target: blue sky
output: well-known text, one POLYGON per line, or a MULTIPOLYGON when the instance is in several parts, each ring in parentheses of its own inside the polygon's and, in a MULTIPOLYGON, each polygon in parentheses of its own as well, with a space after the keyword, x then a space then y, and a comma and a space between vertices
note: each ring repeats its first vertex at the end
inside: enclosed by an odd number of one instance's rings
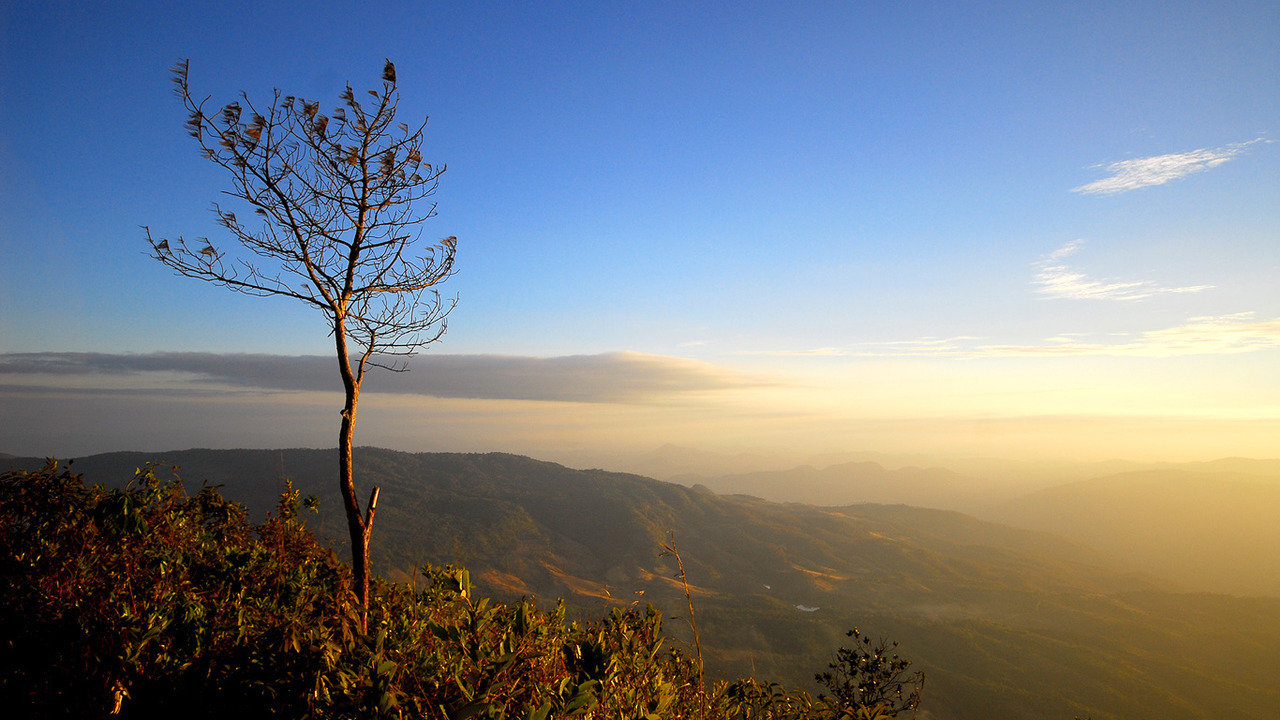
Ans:
POLYGON ((1091 3, 1043 7, 1041 3, 382 3, 374 13, 357 4, 48 3, 0 9, 3 31, 0 124, 0 389, 0 451, 33 453, 222 444, 328 444, 331 397, 321 386, 294 387, 222 357, 245 352, 274 360, 330 352, 321 319, 289 301, 245 298, 174 275, 145 256, 141 224, 161 236, 220 236, 209 209, 227 182, 197 155, 167 73, 177 59, 191 58, 190 84, 217 104, 278 89, 333 105, 344 83, 376 88, 384 57, 396 62, 406 118, 429 116, 424 159, 447 164, 427 237, 459 237, 458 273, 445 291, 460 298, 444 341, 428 350, 421 373, 465 366, 491 372, 490 379, 389 381, 362 420, 363 441, 412 449, 502 449, 544 454, 567 448, 678 442, 721 448, 754 447, 1125 456, 1178 459, 1280 454, 1280 236, 1280 8, 1274 3, 1091 3), (149 408, 158 426, 108 434, 63 428, 56 419, 78 409, 102 423, 149 408), (252 428, 236 416, 277 417, 254 401, 315 406, 320 420, 252 428), (568 391, 587 365, 604 385, 568 391), (374 416, 425 418, 389 431, 374 416), (154 353, 200 353, 157 365, 154 353))

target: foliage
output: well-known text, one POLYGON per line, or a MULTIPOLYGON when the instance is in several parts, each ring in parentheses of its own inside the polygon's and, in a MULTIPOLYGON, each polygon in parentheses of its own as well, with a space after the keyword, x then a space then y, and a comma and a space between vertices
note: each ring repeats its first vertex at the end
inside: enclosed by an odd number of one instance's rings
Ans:
POLYGON ((853 639, 853 647, 838 649, 836 661, 828 665, 828 670, 817 674, 815 678, 832 693, 832 699, 842 711, 853 711, 865 708, 879 710, 886 717, 895 717, 901 713, 918 708, 924 684, 923 672, 907 673, 911 663, 894 652, 898 643, 881 639, 875 642, 855 628, 846 634, 853 639))
POLYGON ((86 487, 79 476, 50 463, 42 472, 6 474, 0 499, 0 568, 9 581, 0 599, 0 625, 8 629, 0 649, 0 702, 22 715, 94 717, 115 710, 141 715, 190 706, 208 714, 257 713, 266 706, 285 713, 303 709, 312 690, 328 681, 323 661, 335 648, 357 646, 348 570, 318 544, 298 519, 298 493, 289 488, 276 511, 259 526, 249 526, 242 508, 208 487, 188 497, 177 480, 161 483, 151 467, 140 470, 129 488, 86 487))
POLYGON ((406 355, 438 338, 452 303, 442 302, 435 288, 452 275, 456 237, 448 237, 433 245, 420 245, 421 225, 437 213, 430 201, 446 168, 425 162, 421 153, 427 119, 413 126, 396 120, 400 100, 394 65, 387 60, 379 89, 357 94, 349 85, 339 94, 340 104, 325 114, 320 102, 275 92, 266 104, 255 104, 246 94, 218 109, 206 109, 208 101, 192 94, 187 60, 174 67, 174 86, 188 113, 187 128, 204 157, 228 173, 231 188, 224 193, 246 204, 255 214, 250 223, 216 203, 213 208, 219 222, 254 259, 220 250, 204 237, 196 247, 182 238, 156 239, 146 230, 152 257, 182 274, 250 295, 291 297, 324 313, 330 325, 361 349, 362 363, 372 355, 406 355))
POLYGON ((827 671, 816 674, 815 679, 830 691, 832 695, 820 694, 816 699, 805 692, 792 691, 775 683, 765 684, 750 678, 739 680, 726 688, 721 706, 731 710, 732 717, 744 720, 806 720, 812 718, 830 718, 842 720, 887 720, 908 711, 914 712, 920 704, 924 681, 923 672, 907 673, 910 662, 893 653, 896 644, 883 639, 874 643, 855 628, 846 634, 854 640, 852 648, 839 647, 835 662, 829 664, 827 671))
POLYGON ((617 608, 595 622, 569 622, 563 603, 545 611, 526 599, 507 604, 476 596, 467 570, 453 566, 426 566, 412 584, 374 581, 365 633, 350 569, 319 545, 301 519, 300 493, 287 483, 275 511, 259 524, 248 523, 244 509, 208 486, 189 496, 178 479, 162 482, 151 467, 142 468, 126 488, 87 487, 80 476, 50 461, 42 470, 0 475, 0 569, 7 581, 0 591, 0 702, 10 717, 282 717, 346 718, 387 717, 547 720, 554 718, 632 718, 641 720, 888 718, 881 708, 855 709, 750 679, 704 688, 699 663, 663 636, 661 615, 655 609, 617 608))

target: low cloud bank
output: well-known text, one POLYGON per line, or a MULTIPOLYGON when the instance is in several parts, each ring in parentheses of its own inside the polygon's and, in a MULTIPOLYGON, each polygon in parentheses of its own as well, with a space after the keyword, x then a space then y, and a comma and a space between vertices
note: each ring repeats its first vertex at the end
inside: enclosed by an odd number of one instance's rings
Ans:
MULTIPOLYGON (((434 355, 411 358, 406 373, 374 369, 363 391, 431 397, 579 402, 641 402, 665 396, 715 391, 762 385, 760 381, 704 362, 638 353, 624 352, 547 358, 489 355, 434 355)), ((210 385, 273 391, 337 391, 341 389, 334 357, 199 353, 111 354, 94 353, 23 353, 0 355, 0 383, 12 389, 23 388, 95 390, 144 389, 150 381, 170 389, 187 386, 191 391, 207 391, 210 385)))

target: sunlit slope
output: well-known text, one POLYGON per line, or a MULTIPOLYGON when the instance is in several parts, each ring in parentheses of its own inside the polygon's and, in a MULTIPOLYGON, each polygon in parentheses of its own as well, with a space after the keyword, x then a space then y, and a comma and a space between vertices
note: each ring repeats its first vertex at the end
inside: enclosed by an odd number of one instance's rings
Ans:
MULTIPOLYGON (((1117 474, 1043 490, 994 507, 983 516, 1009 524, 1054 532, 1086 543, 1125 565, 1167 577, 1191 589, 1230 593, 1280 596, 1280 476, 1239 473, 1242 461, 1223 461, 1233 472, 1197 472, 1170 469, 1117 474)), ((1263 470, 1266 465, 1248 464, 1263 470)))
MULTIPOLYGON (((912 580, 933 593, 982 590, 990 581, 1039 589, 1103 592, 1152 587, 1120 572, 1104 569, 1101 557, 1084 546, 1049 535, 1004 527, 952 512, 897 506, 858 505, 823 509, 798 504, 784 505, 747 497, 726 497, 637 476, 596 470, 574 470, 555 464, 504 454, 411 454, 364 448, 357 455, 358 484, 366 493, 375 483, 383 488, 374 538, 381 546, 375 562, 385 574, 409 573, 424 562, 461 562, 478 574, 509 569, 539 595, 573 594, 557 577, 601 577, 604 589, 632 592, 622 581, 645 578, 662 564, 659 545, 673 531, 697 582, 713 581, 724 592, 755 592, 788 578, 809 578, 795 584, 795 604, 816 598, 803 593, 844 584, 844 592, 869 601, 878 596, 895 603, 903 591, 893 579, 912 580)), ((321 496, 320 530, 340 541, 345 530, 330 451, 192 450, 157 454, 113 453, 77 460, 75 468, 94 476, 124 477, 149 457, 165 466, 176 465, 188 485, 217 484, 261 513, 271 506, 281 486, 282 470, 301 490, 321 496)))
MULTIPOLYGON (((686 616, 670 557, 659 557, 659 543, 673 530, 689 571, 710 671, 718 676, 748 674, 803 683, 826 663, 850 626, 893 637, 929 676, 924 708, 936 719, 1003 718, 1271 718, 1280 702, 1280 601, 1172 594, 1158 582, 1111 569, 1093 551, 1069 540, 980 521, 957 513, 900 506, 862 505, 823 509, 716 495, 632 475, 571 469, 510 455, 408 454, 362 448, 357 454, 358 476, 365 492, 376 482, 382 488, 373 555, 381 573, 407 580, 422 562, 464 562, 485 591, 500 595, 536 594, 545 600, 560 596, 593 615, 611 604, 651 600, 671 615, 686 616)), ((151 456, 180 466, 189 483, 208 479, 263 511, 279 488, 280 466, 305 491, 322 495, 321 532, 339 539, 343 533, 331 451, 188 451, 151 456)), ((130 453, 88 458, 76 465, 91 476, 125 477, 145 456, 130 453)), ((670 620, 667 629, 680 633, 682 620, 670 620)))

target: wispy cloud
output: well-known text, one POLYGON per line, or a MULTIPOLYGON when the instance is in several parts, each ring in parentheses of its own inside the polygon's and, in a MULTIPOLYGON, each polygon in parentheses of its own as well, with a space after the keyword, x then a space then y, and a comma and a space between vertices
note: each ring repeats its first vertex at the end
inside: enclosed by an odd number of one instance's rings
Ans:
POLYGON ((1253 319, 1253 312, 1228 315, 1190 318, 1185 324, 1158 330, 1144 332, 1134 341, 1112 343, 1063 338, 1064 342, 1051 343, 1037 346, 995 345, 977 348, 977 356, 1059 356, 1088 355, 1166 357, 1176 356, 1237 354, 1280 348, 1280 318, 1258 321, 1253 319))
POLYGON ((929 337, 909 340, 860 343, 844 347, 827 347, 791 350, 767 350, 742 352, 743 355, 805 357, 909 357, 949 355, 960 352, 966 342, 981 339, 973 336, 957 336, 946 338, 929 337))
MULTIPOLYGON (((433 355, 414 358, 407 373, 383 373, 371 379, 364 389, 369 392, 454 398, 534 400, 574 402, 645 402, 656 398, 761 385, 763 381, 703 362, 671 357, 626 352, 549 358, 487 355, 433 355)), ((337 391, 339 386, 332 357, 197 353, 115 354, 75 353, 0 354, 0 382, 14 386, 92 390, 185 389, 194 392, 207 392, 214 387, 278 391, 337 391)))
POLYGON ((1162 357, 1235 354, 1280 349, 1280 318, 1255 320, 1251 312, 1217 316, 1193 317, 1181 325, 1131 335, 1112 333, 1093 340, 1081 333, 1066 333, 1052 336, 1037 344, 983 344, 973 337, 938 338, 863 344, 835 351, 824 349, 821 353, 803 352, 785 353, 793 355, 832 355, 855 358, 956 358, 963 359, 986 358, 1098 356, 1162 357))
POLYGON ((825 357, 842 356, 846 354, 843 350, 833 347, 824 347, 820 348, 816 348, 797 350, 762 351, 754 352, 748 352, 742 354, 757 355, 790 356, 825 357))
POLYGON ((1036 264, 1037 271, 1032 282, 1038 286, 1038 292, 1051 298, 1072 299, 1103 299, 1129 301, 1146 299, 1158 295, 1197 292, 1214 287, 1210 285, 1202 285, 1179 287, 1162 287, 1148 281, 1095 280, 1062 261, 1074 254, 1083 246, 1085 241, 1079 239, 1069 242, 1036 264))
POLYGON ((1188 175, 1222 165, 1243 152, 1248 146, 1261 141, 1261 137, 1248 142, 1236 143, 1213 149, 1198 149, 1193 151, 1126 160, 1098 166, 1106 169, 1111 176, 1071 189, 1074 192, 1085 194, 1116 194, 1155 185, 1161 185, 1188 175))

